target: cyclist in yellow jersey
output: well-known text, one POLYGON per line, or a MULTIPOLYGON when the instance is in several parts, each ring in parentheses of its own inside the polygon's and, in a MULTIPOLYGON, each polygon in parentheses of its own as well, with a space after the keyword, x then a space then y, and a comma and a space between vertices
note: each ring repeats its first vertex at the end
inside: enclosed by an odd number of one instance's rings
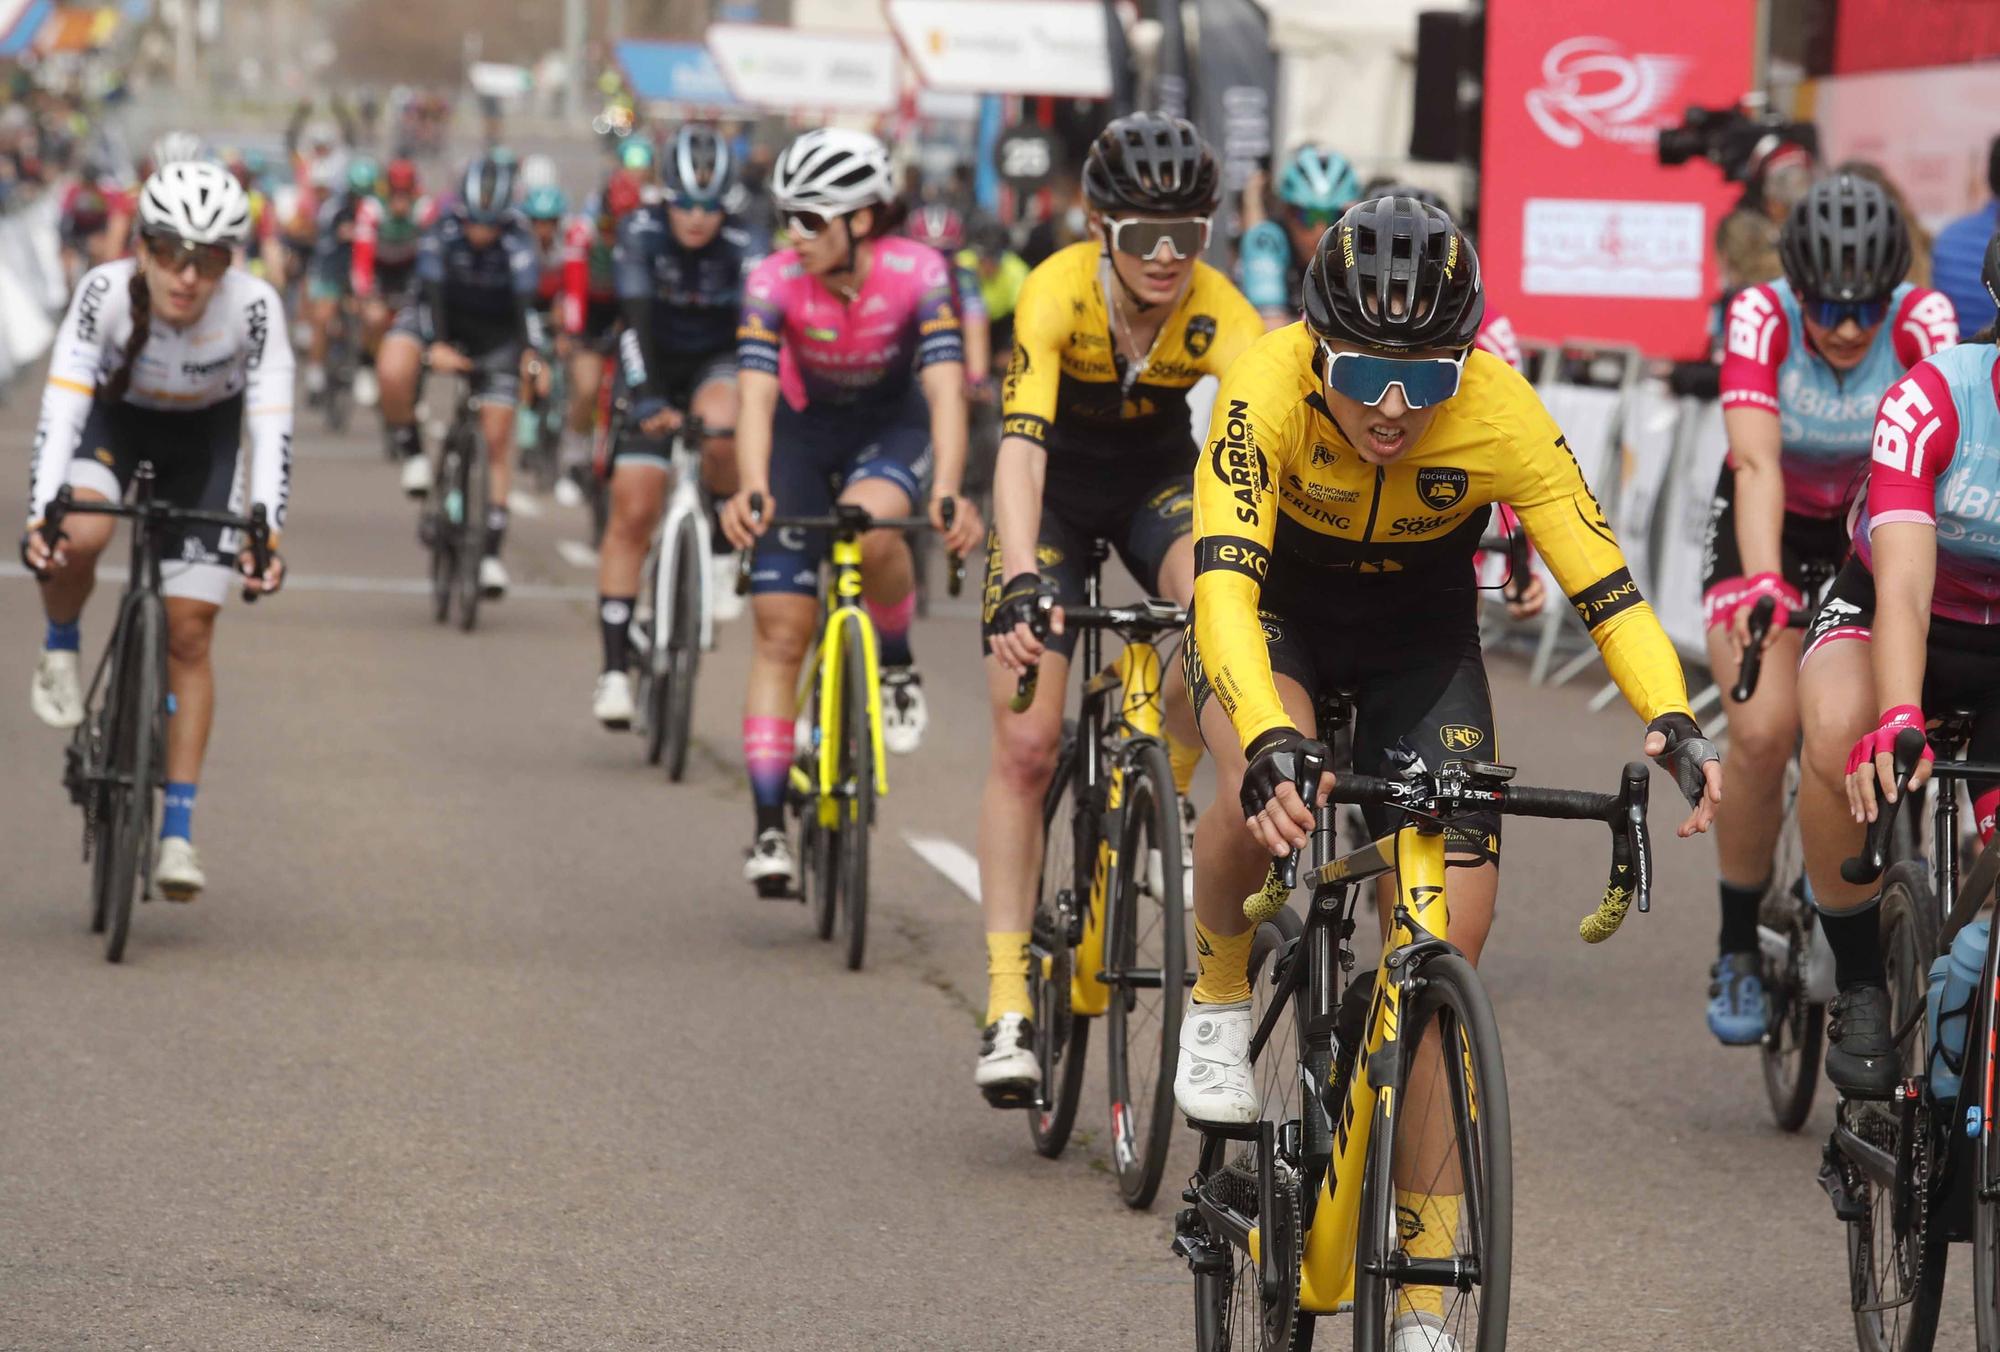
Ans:
MULTIPOLYGON (((1194 590, 1191 471, 1197 458, 1187 392, 1204 375, 1223 373, 1263 330, 1256 312, 1224 276, 1200 261, 1220 189, 1216 157, 1189 122, 1147 112, 1113 121, 1093 143, 1081 177, 1095 238, 1055 252, 1028 276, 1016 305, 1013 353, 1003 387, 1002 439, 995 470, 983 628, 994 735, 983 799, 979 852, 989 958, 989 1005, 975 1081, 995 1107, 1030 1104, 1039 1078, 1027 984, 1029 933, 1042 850, 1041 807, 1057 760, 1072 634, 1062 632, 1061 606, 1081 604, 1091 549, 1100 540, 1113 546, 1142 589, 1187 605, 1194 590), (1034 701, 1019 715, 1010 710, 1020 675, 1040 667, 1034 701), (1044 596, 1056 600, 1053 631, 1039 638, 1029 623, 1044 596)), ((1175 776, 1184 795, 1201 745, 1176 672, 1162 693, 1175 776)))
MULTIPOLYGON (((1264 336, 1224 377, 1196 479, 1196 604, 1184 663, 1206 741, 1216 763, 1219 790, 1196 835, 1197 984, 1183 1030, 1175 1097, 1190 1117, 1233 1124, 1255 1120, 1260 1105, 1246 1059, 1251 1027, 1245 969, 1252 936, 1241 907, 1274 857, 1304 845, 1314 818, 1292 782, 1301 749, 1317 754, 1314 700, 1344 689, 1357 701, 1353 769, 1377 776, 1460 758, 1496 760, 1491 704, 1477 636, 1472 555, 1495 502, 1510 504, 1590 631, 1626 700, 1648 723, 1644 750, 1671 771, 1694 808, 1679 833, 1705 831, 1721 793, 1719 756, 1691 719, 1678 657, 1629 575, 1618 545, 1558 428, 1526 381, 1495 356, 1472 348, 1484 308, 1477 256, 1445 212, 1406 197, 1360 202, 1322 237, 1303 284, 1305 319, 1264 336)), ((1476 963, 1492 918, 1499 848, 1498 816, 1453 829, 1451 941, 1476 963)), ((1377 809, 1369 826, 1386 833, 1394 818, 1377 809)))

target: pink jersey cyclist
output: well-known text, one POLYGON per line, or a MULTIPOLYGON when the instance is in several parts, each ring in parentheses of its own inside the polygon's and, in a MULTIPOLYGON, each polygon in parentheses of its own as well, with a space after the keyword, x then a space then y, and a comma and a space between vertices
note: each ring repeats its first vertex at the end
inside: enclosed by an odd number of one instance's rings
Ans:
POLYGON ((874 240, 873 264, 855 296, 842 298, 805 272, 794 249, 774 253, 757 266, 748 280, 739 333, 739 368, 779 375, 786 403, 794 410, 866 402, 880 405, 897 401, 912 392, 915 371, 940 362, 963 362, 961 326, 954 308, 950 267, 935 250, 899 236, 874 240))

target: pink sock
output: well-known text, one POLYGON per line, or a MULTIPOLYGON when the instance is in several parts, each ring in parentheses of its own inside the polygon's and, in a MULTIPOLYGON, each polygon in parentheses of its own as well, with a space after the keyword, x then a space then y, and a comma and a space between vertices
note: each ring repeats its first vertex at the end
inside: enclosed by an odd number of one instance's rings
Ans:
POLYGON ((794 728, 791 720, 777 717, 745 716, 742 730, 744 758, 753 789, 753 798, 760 807, 773 807, 782 803, 787 773, 793 756, 794 728))
POLYGON ((916 599, 914 589, 900 601, 884 605, 871 600, 864 602, 879 636, 881 663, 887 667, 909 666, 912 660, 909 635, 915 613, 916 599))

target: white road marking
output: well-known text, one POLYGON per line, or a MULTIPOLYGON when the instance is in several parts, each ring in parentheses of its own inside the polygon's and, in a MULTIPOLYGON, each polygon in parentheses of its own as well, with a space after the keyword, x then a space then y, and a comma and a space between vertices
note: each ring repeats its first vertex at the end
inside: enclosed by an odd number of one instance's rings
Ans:
POLYGON ((527 519, 539 519, 546 514, 542 502, 534 496, 516 489, 510 492, 508 499, 508 508, 512 514, 527 519))
POLYGON ((973 854, 954 841, 941 837, 922 835, 906 831, 903 838, 913 851, 961 891, 976 905, 982 902, 977 861, 973 854))
POLYGON ((582 541, 568 540, 557 541, 556 549, 559 556, 567 563, 579 569, 592 569, 598 565, 598 552, 582 541))

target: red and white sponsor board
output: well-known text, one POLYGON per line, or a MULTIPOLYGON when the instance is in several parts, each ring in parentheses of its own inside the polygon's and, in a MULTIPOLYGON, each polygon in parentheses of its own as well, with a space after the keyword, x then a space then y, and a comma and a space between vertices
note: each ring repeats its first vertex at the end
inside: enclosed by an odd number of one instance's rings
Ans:
POLYGON ((1488 0, 1480 254, 1487 276, 1522 334, 1545 340, 1575 338, 1630 343, 1659 356, 1690 357, 1705 354, 1710 303, 1719 286, 1711 248, 1714 226, 1739 194, 1705 161, 1669 168, 1657 163, 1657 132, 1678 124, 1688 105, 1733 105, 1751 79, 1755 7, 1732 0, 1694 0, 1675 6, 1607 5, 1591 0, 1488 0))

